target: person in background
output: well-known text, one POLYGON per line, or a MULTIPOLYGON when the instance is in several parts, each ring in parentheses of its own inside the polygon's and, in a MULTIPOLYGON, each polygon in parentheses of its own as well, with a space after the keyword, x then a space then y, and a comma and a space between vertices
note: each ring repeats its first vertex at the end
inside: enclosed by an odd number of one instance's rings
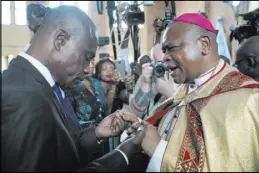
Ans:
POLYGON ((111 111, 115 95, 118 83, 121 80, 120 73, 115 70, 116 67, 115 66, 114 62, 109 58, 103 58, 96 63, 95 70, 95 78, 100 81, 101 84, 104 90, 104 92, 107 98, 107 105, 108 105, 107 110, 110 114, 111 112, 111 111))
POLYGON ((150 57, 151 56, 145 55, 141 56, 140 56, 137 61, 138 62, 133 62, 130 64, 132 72, 132 73, 134 76, 135 82, 137 82, 139 77, 141 76, 142 72, 142 68, 143 64, 147 63, 151 63, 152 61, 150 57))
POLYGON ((125 70, 126 76, 124 81, 120 81, 118 85, 117 84, 117 88, 111 112, 114 112, 123 108, 126 108, 129 103, 129 95, 130 95, 132 91, 132 87, 134 86, 134 77, 131 72, 131 69, 129 63, 129 53, 128 44, 130 36, 130 26, 128 26, 128 28, 125 34, 118 50, 118 55, 117 60, 124 60, 126 69, 125 70))
MULTIPOLYGON (((32 3, 28 5, 26 9, 26 16, 29 29, 33 32, 34 36, 38 30, 43 20, 43 18, 45 15, 51 8, 44 5, 45 4, 37 3, 32 3)), ((24 51, 25 51, 30 47, 30 43, 24 47, 24 51)))
MULTIPOLYGON (((77 81, 73 86, 69 87, 64 90, 66 96, 70 102, 77 116, 81 129, 92 127, 97 125, 109 114, 108 109, 107 98, 103 88, 100 81, 94 78, 93 79, 94 65, 94 58, 90 62, 90 68, 86 67, 84 71, 84 79, 81 81, 77 81)), ((89 154, 89 160, 93 160, 93 158, 97 158, 109 152, 109 142, 105 141, 100 149, 95 151, 91 154, 89 154)))
MULTIPOLYGON (((151 62, 146 61, 146 62, 141 64, 143 65, 136 70, 142 70, 142 74, 139 78, 137 82, 135 87, 134 92, 130 98, 130 107, 132 111, 140 117, 144 119, 151 115, 156 106, 173 95, 178 86, 178 85, 173 82, 173 78, 168 74, 168 70, 165 74, 164 77, 159 78, 155 78, 155 80, 150 80, 148 86, 145 86, 144 81, 144 79, 148 76, 153 76, 153 69, 155 69, 151 66, 151 62), (145 101, 142 102, 138 100, 143 96, 140 96, 139 94, 143 88, 145 91, 146 97, 145 101)), ((151 50, 151 56, 153 59, 153 63, 155 63, 163 60, 164 54, 162 51, 161 43, 160 42, 163 29, 163 25, 161 20, 155 20, 153 24, 154 30, 155 30, 155 34, 154 45, 151 50)))
POLYGON ((71 103, 77 115, 78 120, 81 127, 84 128, 98 124, 101 120, 107 116, 110 112, 108 112, 109 107, 108 106, 106 94, 103 87, 102 86, 101 82, 93 77, 94 67, 94 60, 95 59, 91 60, 89 70, 88 69, 87 71, 88 67, 85 68, 84 73, 84 80, 80 81, 77 81, 74 85, 64 91, 67 97, 71 103))
POLYGON ((239 45, 239 47, 237 51, 236 52, 236 61, 233 66, 237 67, 240 72, 251 77, 255 80, 259 82, 259 36, 254 36, 249 38, 239 45))
MULTIPOLYGON (((120 73, 116 71, 114 62, 109 58, 103 58, 96 64, 95 69, 95 78, 99 80, 104 90, 105 95, 107 99, 107 110, 110 114, 122 108, 123 102, 121 98, 119 98, 120 100, 120 105, 115 105, 119 103, 117 101, 115 98, 122 94, 118 92, 124 92, 120 89, 122 88, 117 88, 122 85, 119 83, 123 83, 121 81, 120 73)), ((120 143, 118 138, 113 138, 113 140, 110 139, 109 142, 110 150, 111 150, 120 143)), ((129 76, 125 80, 125 82, 131 82, 129 76)), ((123 85, 125 86, 124 82, 123 85)))

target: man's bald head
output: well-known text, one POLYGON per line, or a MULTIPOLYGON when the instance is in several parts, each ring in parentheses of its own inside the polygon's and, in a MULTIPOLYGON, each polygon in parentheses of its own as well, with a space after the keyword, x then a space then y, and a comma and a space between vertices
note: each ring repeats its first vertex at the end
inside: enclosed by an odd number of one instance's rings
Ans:
POLYGON ((173 76, 176 83, 187 83, 192 81, 200 75, 206 72, 212 68, 212 67, 216 66, 219 60, 217 49, 216 34, 201 27, 193 24, 176 21, 169 24, 163 36, 162 47, 164 54, 165 52, 164 61, 169 61, 169 65, 175 72, 173 76))
POLYGON ((98 39, 96 27, 95 25, 85 12, 74 6, 59 6, 48 11, 44 17, 42 24, 38 31, 33 39, 31 48, 27 51, 33 56, 41 61, 50 71, 56 81, 62 85, 66 85, 72 82, 78 78, 82 78, 84 70, 90 64, 90 60, 95 57, 95 55, 98 43, 98 39))
POLYGON ((86 37, 87 38, 87 42, 90 46, 92 44, 91 39, 96 42, 97 33, 95 24, 93 22, 85 12, 78 8, 74 6, 60 6, 50 10, 44 17, 41 27, 42 33, 48 35, 49 33, 59 29, 61 29, 68 32, 68 33, 72 39, 81 39, 86 37))
POLYGON ((259 81, 259 36, 253 36, 242 43, 240 44, 238 49, 236 53, 236 63, 235 63, 237 67, 242 73, 247 75, 253 78, 258 81, 259 81))
MULTIPOLYGON (((241 57, 250 53, 257 54, 259 54, 259 36, 255 36, 251 37, 239 45, 238 49, 236 53, 238 54, 236 55, 240 55, 242 56, 241 57)), ((238 57, 236 58, 240 58, 240 56, 238 57)))

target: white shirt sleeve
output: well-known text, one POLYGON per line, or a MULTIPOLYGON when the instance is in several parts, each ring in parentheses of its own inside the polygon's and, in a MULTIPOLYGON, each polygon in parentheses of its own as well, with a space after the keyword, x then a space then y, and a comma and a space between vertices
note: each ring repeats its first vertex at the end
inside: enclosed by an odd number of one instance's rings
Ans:
POLYGON ((161 165, 163 157, 166 147, 168 143, 167 141, 161 140, 160 141, 148 165, 146 172, 160 172, 161 165))
POLYGON ((129 161, 125 153, 120 150, 121 149, 116 148, 115 150, 119 151, 123 156, 127 164, 128 165, 129 165, 129 161))

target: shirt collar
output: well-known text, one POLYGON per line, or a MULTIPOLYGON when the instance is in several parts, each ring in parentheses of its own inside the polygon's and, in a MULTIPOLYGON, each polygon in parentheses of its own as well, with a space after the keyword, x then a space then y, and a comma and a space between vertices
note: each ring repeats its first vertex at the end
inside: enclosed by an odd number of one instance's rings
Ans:
MULTIPOLYGON (((206 72, 200 75, 198 78, 194 79, 194 83, 190 84, 189 87, 189 93, 195 90, 196 89, 209 79, 221 69, 221 67, 219 68, 214 67, 212 68, 206 72)), ((224 64, 223 62, 221 66, 225 65, 224 64)))
MULTIPOLYGON (((46 67, 39 61, 35 58, 30 55, 28 55, 28 54, 24 52, 20 52, 19 55, 29 61, 43 76, 47 81, 52 88, 55 84, 55 82, 48 68, 46 67)), ((64 98, 65 95, 63 90, 60 88, 63 98, 64 98)))
POLYGON ((199 86, 209 79, 212 75, 216 73, 215 70, 216 67, 214 67, 208 71, 204 73, 194 80, 195 85, 199 86))

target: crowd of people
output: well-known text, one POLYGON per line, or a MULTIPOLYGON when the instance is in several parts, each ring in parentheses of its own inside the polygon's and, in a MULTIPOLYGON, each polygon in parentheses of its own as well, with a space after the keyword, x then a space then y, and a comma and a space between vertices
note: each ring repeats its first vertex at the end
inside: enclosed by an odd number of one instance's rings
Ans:
MULTIPOLYGON (((27 18, 30 30, 34 32, 33 38, 20 54, 10 62, 9 68, 2 73, 2 171, 59 171, 102 172, 124 171, 171 172, 246 171, 255 172, 259 171, 259 36, 252 37, 241 43, 236 53, 236 63, 231 67, 224 58, 218 54, 218 46, 216 40, 217 32, 209 20, 200 13, 186 13, 177 17, 168 25, 163 33, 158 25, 154 24, 154 29, 156 33, 154 44, 150 56, 144 55, 140 56, 137 61, 130 64, 131 70, 123 81, 112 59, 108 57, 100 59, 95 65, 95 58, 98 47, 98 32, 96 26, 86 13, 74 6, 61 6, 51 9, 41 4, 30 4, 27 9, 27 18), (153 64, 159 61, 166 63, 168 68, 162 77, 155 77, 153 64), (127 86, 134 86, 133 91, 127 86)), ((130 30, 128 30, 120 46, 122 51, 127 47, 130 30)))

